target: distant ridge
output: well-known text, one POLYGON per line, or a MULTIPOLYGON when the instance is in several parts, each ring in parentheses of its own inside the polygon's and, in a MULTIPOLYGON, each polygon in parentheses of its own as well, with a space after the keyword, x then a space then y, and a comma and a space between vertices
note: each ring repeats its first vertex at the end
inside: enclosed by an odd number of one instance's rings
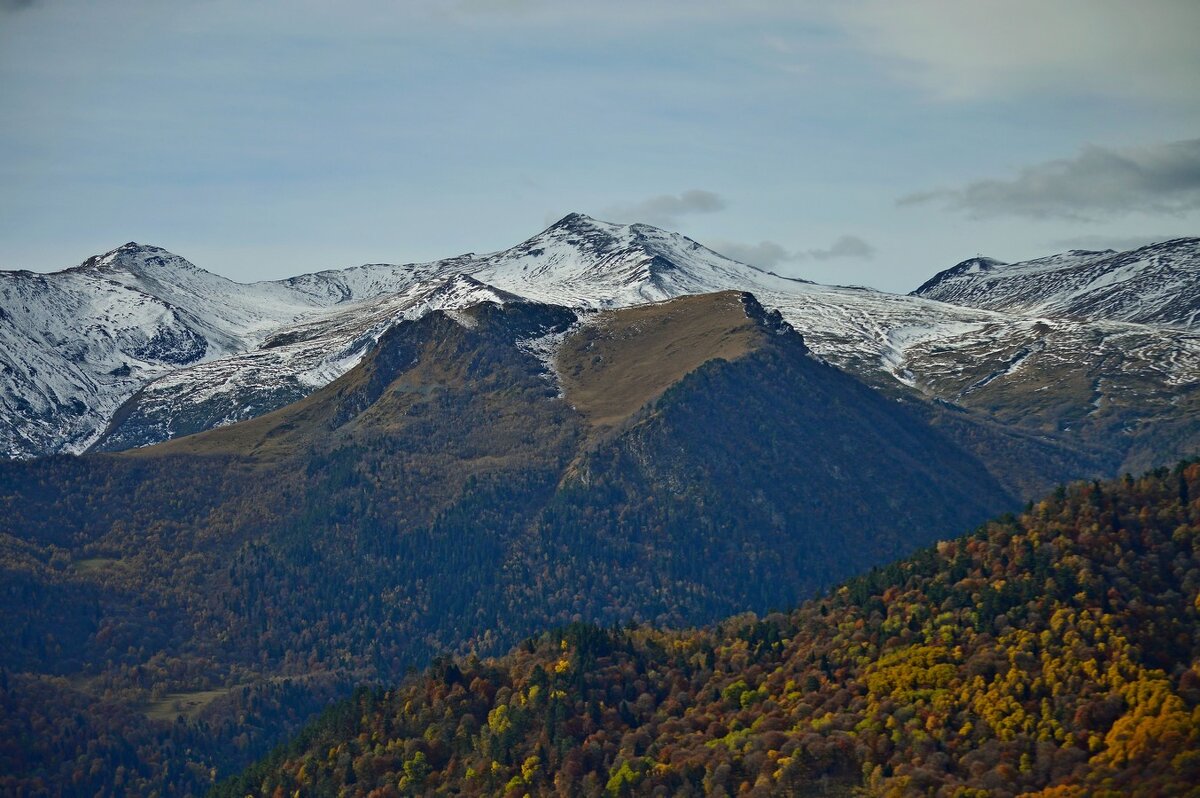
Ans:
POLYGON ((1200 238, 1180 238, 1126 252, 1078 250, 1012 265, 985 258, 970 259, 936 275, 913 294, 959 305, 995 310, 1094 320, 1135 322, 1200 331, 1200 238))
MULTIPOLYGON (((1071 253, 1018 265, 974 258, 939 274, 910 297, 783 278, 726 258, 688 238, 643 224, 618 225, 571 213, 534 236, 507 250, 407 265, 373 264, 242 286, 210 273, 160 248, 131 243, 57 274, 0 272, 0 452, 19 459, 57 452, 112 451, 141 446, 263 415, 305 397, 350 370, 396 324, 439 309, 463 309, 477 302, 543 301, 590 312, 728 290, 748 291, 801 331, 813 354, 889 393, 1075 450, 1098 474, 1135 470, 1190 452, 1200 439, 1193 409, 1200 408, 1200 341, 1196 336, 1197 239, 1180 239, 1125 253, 1071 253)), ((1046 486, 1044 474, 1020 491, 1046 486)))

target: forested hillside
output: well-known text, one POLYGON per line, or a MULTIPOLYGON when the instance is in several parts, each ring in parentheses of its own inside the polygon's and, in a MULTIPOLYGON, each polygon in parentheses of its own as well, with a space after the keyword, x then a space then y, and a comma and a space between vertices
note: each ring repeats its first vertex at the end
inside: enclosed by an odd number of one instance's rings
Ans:
POLYGON ((872 795, 1005 796, 1200 796, 1200 461, 1134 479, 1073 485, 1011 516, 853 580, 787 614, 741 615, 710 629, 683 631, 576 624, 532 638, 499 660, 443 659, 393 690, 364 690, 327 713, 288 746, 216 791, 220 796, 314 794, 375 796, 458 793, 474 795, 848 795, 857 787, 872 795))
POLYGON ((532 633, 571 622, 701 624, 738 612, 792 606, 818 589, 969 527, 1016 502, 979 461, 903 405, 811 356, 800 335, 746 294, 728 292, 580 318, 567 308, 519 302, 432 313, 389 330, 360 366, 296 404, 249 421, 126 453, 53 458, 0 465, 0 607, 10 621, 0 626, 0 658, 6 681, 0 763, 7 792, 194 794, 254 758, 354 684, 393 683, 441 652, 498 654, 532 633))

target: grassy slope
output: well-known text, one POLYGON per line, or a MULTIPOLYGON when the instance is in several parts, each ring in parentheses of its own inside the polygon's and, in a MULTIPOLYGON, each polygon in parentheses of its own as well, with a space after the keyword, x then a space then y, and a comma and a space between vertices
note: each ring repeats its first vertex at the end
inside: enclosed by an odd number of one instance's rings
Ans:
POLYGON ((601 313, 565 339, 555 363, 568 401, 595 427, 616 427, 699 366, 713 359, 731 361, 763 346, 766 333, 747 313, 741 293, 729 291, 718 294, 683 298, 675 301, 601 313))

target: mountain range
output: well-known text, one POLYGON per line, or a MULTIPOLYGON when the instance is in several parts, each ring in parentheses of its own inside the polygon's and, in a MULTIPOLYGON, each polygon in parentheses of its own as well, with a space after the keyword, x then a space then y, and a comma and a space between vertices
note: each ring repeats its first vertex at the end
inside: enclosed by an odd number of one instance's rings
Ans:
MULTIPOLYGON (((975 258, 941 273, 909 296, 788 279, 728 259, 683 236, 643 225, 618 226, 573 213, 527 241, 506 251, 400 266, 377 264, 246 285, 232 283, 159 248, 129 244, 56 274, 0 272, 0 356, 6 377, 0 399, 0 446, 9 457, 133 448, 254 417, 302 398, 353 367, 389 327, 435 309, 460 309, 482 301, 537 301, 591 311, 725 290, 749 291, 799 330, 815 354, 886 391, 991 420, 1039 439, 1063 443, 1097 474, 1144 468, 1166 456, 1183 456, 1197 444, 1196 431, 1178 420, 1196 414, 1200 365, 1197 282, 1200 239, 1179 239, 1124 253, 1080 251, 1015 265, 975 258)), ((1055 480, 1042 480, 1021 488, 1033 493, 1055 480)))
POLYGON ((13 622, 0 629, 1 665, 24 698, 8 711, 20 725, 51 717, 69 731, 40 742, 25 724, 19 753, 3 763, 26 787, 38 772, 59 786, 72 782, 81 751, 100 762, 88 790, 109 790, 118 767, 130 791, 198 791, 304 721, 321 703, 359 683, 390 682, 442 651, 493 653, 542 628, 577 621, 701 624, 744 609, 787 607, 838 579, 893 559, 1019 502, 980 460, 917 412, 815 356, 797 330, 747 292, 725 291, 594 312, 513 299, 429 312, 387 328, 355 367, 297 402, 242 422, 124 452, 52 456, 0 464, 0 607, 13 622))
POLYGON ((788 279, 729 260, 683 237, 642 225, 616 226, 572 214, 511 251, 410 266, 373 265, 245 286, 203 271, 162 250, 130 244, 58 274, 5 273, 1 320, 7 459, 0 465, 0 608, 11 622, 0 627, 1 788, 35 792, 196 794, 255 758, 357 684, 389 684, 441 653, 491 655, 557 624, 643 622, 675 627, 793 606, 817 592, 1009 511, 1069 477, 1114 475, 1143 461, 1155 467, 1197 448, 1200 335, 1179 303, 1162 319, 1112 287, 1124 280, 1176 279, 1176 295, 1193 297, 1196 239, 1181 239, 1130 253, 1075 253, 1046 265, 967 261, 930 280, 918 293, 953 292, 954 302, 788 279), (1026 307, 995 309, 998 274, 1031 276, 1026 307))
POLYGON ((915 295, 970 307, 1099 321, 1118 321, 1192 330, 1200 330, 1200 239, 1180 239, 1146 246, 1129 252, 1075 250, 1062 254, 1011 265, 987 258, 973 258, 938 274, 915 291, 915 295))

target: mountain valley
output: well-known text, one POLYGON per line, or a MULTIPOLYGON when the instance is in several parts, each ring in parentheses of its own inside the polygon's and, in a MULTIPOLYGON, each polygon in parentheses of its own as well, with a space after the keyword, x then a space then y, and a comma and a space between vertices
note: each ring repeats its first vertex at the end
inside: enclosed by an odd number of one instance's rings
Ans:
MULTIPOLYGON (((1077 253, 1020 265, 968 260, 906 296, 788 279, 725 258, 684 237, 644 225, 618 226, 573 214, 511 250, 407 266, 379 264, 241 286, 154 247, 129 244, 62 273, 0 273, 0 359, 4 372, 0 437, 10 459, 0 464, 0 607, 13 622, 0 629, 1 789, 13 793, 197 795, 256 759, 358 685, 396 685, 412 667, 474 669, 478 658, 502 654, 527 637, 540 658, 559 628, 647 658, 674 632, 616 632, 625 623, 679 630, 751 611, 773 618, 771 651, 797 631, 777 614, 842 581, 901 560, 1024 504, 1074 477, 1107 477, 1169 465, 1200 450, 1200 334, 1194 326, 1196 239, 1178 239, 1128 253, 1077 253), (1157 314, 1133 302, 1159 271, 1173 295, 1157 314)), ((836 756, 815 742, 789 778, 856 783, 867 762, 878 785, 908 772, 839 736, 836 756)), ((454 750, 402 743, 444 772, 417 791, 457 782, 479 736, 454 750)), ((648 760, 622 756, 631 781, 708 790, 694 769, 668 777, 648 760)), ((468 789, 487 794, 514 788, 516 736, 490 754, 500 768, 468 789)), ((795 677, 850 685, 848 661, 795 677)), ((1158 605, 1193 595, 1191 576, 1173 574, 1158 605)), ((606 751, 585 767, 595 782, 624 771, 606 751)), ((347 746, 347 766, 321 776, 324 790, 352 772, 362 752, 347 746)), ((1188 529, 1190 516, 1152 491, 1156 509, 1188 529)), ((805 620, 822 608, 853 612, 838 598, 795 611, 805 620)), ((294 791, 305 780, 288 764, 274 783, 294 791)), ((544 740, 522 755, 563 764, 544 740)), ((839 703, 838 732, 866 721, 839 703)), ((1147 523, 1143 547, 1162 548, 1164 530, 1147 523)), ((1040 601, 1032 583, 1002 601, 1040 601)), ((1170 676, 1179 680, 1190 659, 1177 651, 1170 676)), ((546 792, 558 776, 524 779, 546 792)), ((1194 491, 1194 465, 1177 483, 1194 491)), ((621 723, 650 717, 626 707, 621 723)), ((492 669, 482 677, 523 683, 492 669)))

